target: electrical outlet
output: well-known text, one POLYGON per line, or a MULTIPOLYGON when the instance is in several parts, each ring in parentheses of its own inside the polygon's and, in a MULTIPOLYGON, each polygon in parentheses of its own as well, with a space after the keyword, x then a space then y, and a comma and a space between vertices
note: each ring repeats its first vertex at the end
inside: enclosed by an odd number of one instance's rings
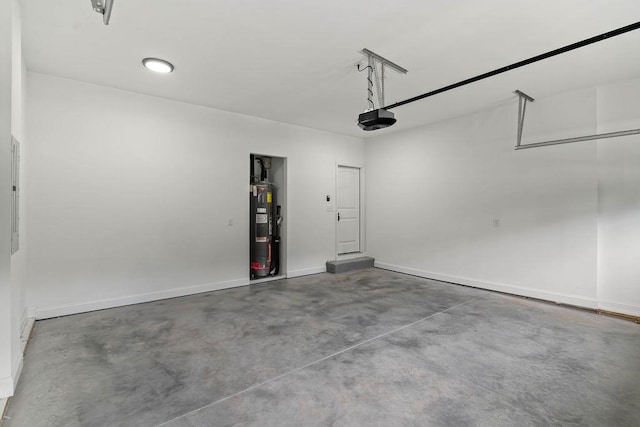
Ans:
POLYGON ((494 218, 493 221, 493 226, 496 227, 500 227, 500 219, 498 218, 494 218))
POLYGON ((233 226, 233 219, 228 219, 228 226, 233 226))

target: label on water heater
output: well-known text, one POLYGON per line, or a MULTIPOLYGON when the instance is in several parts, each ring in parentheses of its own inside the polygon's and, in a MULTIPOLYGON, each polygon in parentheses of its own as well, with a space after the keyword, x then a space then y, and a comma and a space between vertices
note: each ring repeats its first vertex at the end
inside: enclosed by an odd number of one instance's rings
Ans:
POLYGON ((267 203, 272 203, 272 194, 271 192, 267 192, 267 203))
POLYGON ((256 224, 266 224, 268 221, 268 215, 266 214, 256 214, 256 224))
POLYGON ((257 213, 267 213, 267 212, 266 208, 257 208, 257 213))

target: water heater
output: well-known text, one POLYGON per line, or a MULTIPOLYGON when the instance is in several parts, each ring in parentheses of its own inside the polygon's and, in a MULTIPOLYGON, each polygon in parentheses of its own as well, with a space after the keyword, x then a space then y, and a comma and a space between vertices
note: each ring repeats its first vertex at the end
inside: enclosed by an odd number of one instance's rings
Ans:
POLYGON ((251 233, 251 258, 250 262, 251 276, 256 278, 267 277, 277 268, 274 262, 278 260, 278 252, 279 248, 275 246, 276 216, 275 208, 276 204, 276 192, 277 188, 271 183, 267 181, 261 181, 251 185, 250 203, 251 233))

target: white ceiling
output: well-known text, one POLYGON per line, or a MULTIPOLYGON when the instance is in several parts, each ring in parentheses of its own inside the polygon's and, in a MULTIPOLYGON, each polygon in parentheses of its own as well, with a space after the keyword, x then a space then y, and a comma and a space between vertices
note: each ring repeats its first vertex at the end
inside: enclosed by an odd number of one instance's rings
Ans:
MULTIPOLYGON (((409 70, 407 76, 390 72, 386 85, 387 105, 640 20, 640 0, 399 0, 393 1, 357 0, 243 0, 227 1, 201 0, 115 0, 110 26, 104 26, 100 15, 92 11, 90 0, 22 0, 24 51, 29 71, 41 72, 333 132, 363 137, 374 136, 356 127, 357 115, 366 109, 366 73, 357 73, 356 65, 363 60, 362 47, 375 51, 409 70), (177 67, 171 75, 155 75, 142 68, 140 60, 149 56, 167 59, 177 67)), ((393 110, 399 122, 394 127, 374 133, 392 132, 484 109, 515 98, 511 91, 519 89, 536 98, 608 81, 640 76, 640 30, 636 31, 393 110)))

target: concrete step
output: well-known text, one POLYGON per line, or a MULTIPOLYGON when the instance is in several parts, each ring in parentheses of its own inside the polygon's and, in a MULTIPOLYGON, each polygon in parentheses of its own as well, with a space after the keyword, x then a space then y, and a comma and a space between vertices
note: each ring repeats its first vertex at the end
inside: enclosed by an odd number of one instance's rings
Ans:
POLYGON ((360 257, 358 258, 348 259, 336 261, 327 261, 326 266, 327 272, 332 273, 340 273, 374 267, 374 258, 370 257, 360 257))

